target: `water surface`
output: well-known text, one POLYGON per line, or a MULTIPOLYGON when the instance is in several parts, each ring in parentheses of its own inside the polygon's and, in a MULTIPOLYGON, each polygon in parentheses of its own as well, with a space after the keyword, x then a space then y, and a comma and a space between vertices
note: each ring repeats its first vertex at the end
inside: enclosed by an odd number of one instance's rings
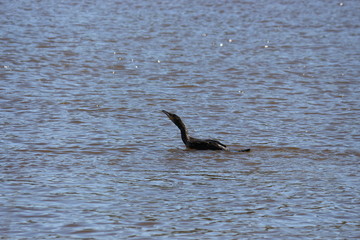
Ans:
POLYGON ((302 239, 360 239, 359 169, 360 63, 360 3, 355 0, 342 2, 317 0, 309 2, 269 1, 140 1, 82 1, 74 3, 67 1, 11 1, 1 3, 0 72, 0 134, 1 148, 0 239, 302 239), (185 150, 178 130, 160 110, 164 110, 180 114, 193 136, 218 139, 233 149, 252 148, 250 153, 200 151, 185 150))

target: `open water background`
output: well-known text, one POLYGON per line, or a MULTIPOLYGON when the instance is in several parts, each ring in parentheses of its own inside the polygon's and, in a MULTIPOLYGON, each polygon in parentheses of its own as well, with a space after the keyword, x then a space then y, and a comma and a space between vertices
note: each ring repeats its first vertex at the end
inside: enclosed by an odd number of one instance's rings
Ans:
POLYGON ((268 1, 189 1, 185 0, 131 1, 19 1, 0 1, 0 183, 0 239, 360 239, 360 186, 359 181, 360 137, 360 0, 268 1), (253 148, 251 153, 192 151, 184 149, 178 130, 160 110, 175 112, 182 117, 193 136, 218 139, 234 149, 253 148))

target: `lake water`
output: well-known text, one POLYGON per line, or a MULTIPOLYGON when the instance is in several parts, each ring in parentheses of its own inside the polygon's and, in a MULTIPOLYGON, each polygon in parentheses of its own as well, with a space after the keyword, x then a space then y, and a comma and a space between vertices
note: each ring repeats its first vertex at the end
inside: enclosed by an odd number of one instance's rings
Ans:
POLYGON ((204 1, 171 0, 145 1, 20 1, 0 1, 1 34, 0 39, 0 165, 0 239, 360 239, 360 120, 360 0, 332 1, 284 1, 204 1), (163 109, 177 114, 183 118, 192 136, 218 139, 233 149, 252 148, 250 153, 186 150, 175 125, 162 113, 163 109))

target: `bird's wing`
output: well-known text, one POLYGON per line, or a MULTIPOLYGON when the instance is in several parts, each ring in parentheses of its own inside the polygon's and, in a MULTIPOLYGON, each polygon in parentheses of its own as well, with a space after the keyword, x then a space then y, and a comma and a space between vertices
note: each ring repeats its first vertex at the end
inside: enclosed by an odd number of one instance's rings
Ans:
POLYGON ((224 147, 224 148, 228 147, 226 145, 216 140, 210 139, 206 139, 205 141, 209 142, 211 144, 216 144, 224 147))
POLYGON ((210 139, 204 139, 190 138, 189 145, 186 146, 191 149, 206 150, 227 150, 227 149, 226 145, 223 144, 216 140, 210 139))

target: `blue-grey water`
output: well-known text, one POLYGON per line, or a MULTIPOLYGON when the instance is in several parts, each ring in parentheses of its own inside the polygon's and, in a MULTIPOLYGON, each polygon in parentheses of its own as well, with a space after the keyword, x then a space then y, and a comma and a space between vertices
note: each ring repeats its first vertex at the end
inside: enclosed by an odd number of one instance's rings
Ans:
POLYGON ((360 233, 360 24, 360 0, 269 1, 162 0, 108 1, 28 1, 0 1, 0 239, 360 239, 360 233), (192 136, 218 139, 233 149, 252 148, 249 153, 186 150, 175 125, 162 113, 163 109, 177 114, 183 118, 192 136))

